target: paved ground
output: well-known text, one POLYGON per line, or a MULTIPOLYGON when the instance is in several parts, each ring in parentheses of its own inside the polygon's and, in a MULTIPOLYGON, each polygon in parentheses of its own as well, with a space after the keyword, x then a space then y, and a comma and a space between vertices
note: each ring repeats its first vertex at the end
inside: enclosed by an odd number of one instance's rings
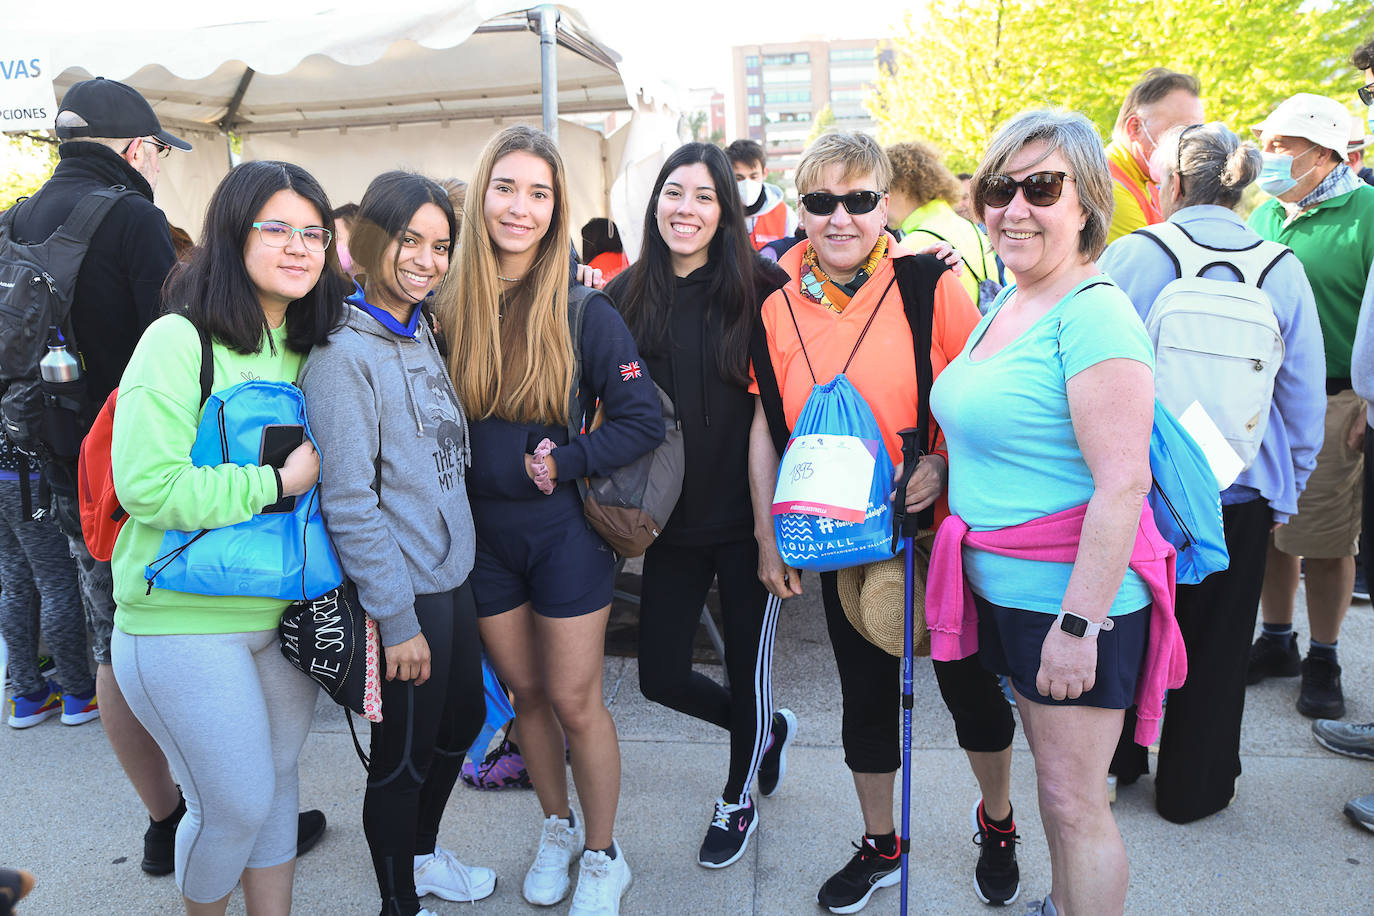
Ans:
MULTIPOLYGON (((776 657, 775 696, 799 714, 801 731, 780 793, 760 802, 761 824, 745 857, 730 869, 709 872, 695 865, 695 854, 724 776, 726 749, 721 733, 646 702, 639 693, 634 659, 607 659, 606 694, 620 732, 625 774, 617 833, 635 875, 622 909, 625 914, 812 914, 818 884, 846 860, 862 827, 839 745, 839 696, 813 577, 806 579, 807 595, 785 605, 776 657)), ((1374 911, 1374 835, 1351 825, 1339 812, 1346 798, 1374 790, 1374 765, 1329 754, 1311 740, 1309 722, 1293 710, 1297 681, 1268 682, 1251 689, 1244 730, 1244 773, 1236 803, 1216 817, 1183 828, 1154 814, 1150 778, 1123 792, 1115 808, 1132 862, 1127 911, 1133 914, 1370 913, 1374 911)), ((181 911, 171 878, 150 879, 137 869, 144 818, 97 725, 65 729, 54 720, 22 733, 0 727, 0 861, 35 870, 40 886, 19 910, 24 914, 172 914, 181 911)), ((977 793, 927 663, 918 664, 915 725, 912 913, 985 914, 973 893, 969 811, 977 793)), ((375 913, 375 891, 360 825, 363 777, 339 710, 323 700, 301 761, 303 804, 326 810, 331 827, 318 848, 298 864, 296 914, 375 913)), ((540 815, 532 792, 481 793, 459 786, 449 806, 440 840, 466 861, 492 865, 501 877, 496 894, 476 907, 425 900, 437 913, 536 914, 518 892, 537 838, 540 815)), ((1023 898, 1005 912, 1019 914, 1048 890, 1048 860, 1036 806, 1032 760, 1018 732, 1012 791, 1020 830, 1023 898)), ((1367 602, 1354 605, 1341 640, 1350 721, 1374 720, 1374 613, 1367 602)), ((866 913, 896 914, 896 889, 879 892, 866 913)), ((229 911, 244 912, 238 897, 229 911)))

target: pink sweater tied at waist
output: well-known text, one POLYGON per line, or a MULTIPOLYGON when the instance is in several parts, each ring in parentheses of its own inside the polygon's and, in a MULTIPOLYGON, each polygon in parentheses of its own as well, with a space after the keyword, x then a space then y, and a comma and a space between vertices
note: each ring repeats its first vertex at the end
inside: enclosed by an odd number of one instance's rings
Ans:
MULTIPOLYGON (((963 573, 963 546, 968 546, 1005 556, 1049 562, 1071 563, 1076 560, 1086 504, 1003 529, 974 532, 957 516, 952 515, 940 525, 933 545, 926 590, 926 621, 931 633, 931 655, 934 660, 949 661, 968 657, 978 651, 978 614, 970 587, 963 573)), ((1165 691, 1183 686, 1187 673, 1186 650, 1175 616, 1175 550, 1157 530, 1148 503, 1144 504, 1128 566, 1144 580, 1151 594, 1152 604, 1146 654, 1136 690, 1137 722, 1134 738, 1138 744, 1148 746, 1158 738, 1165 691)))

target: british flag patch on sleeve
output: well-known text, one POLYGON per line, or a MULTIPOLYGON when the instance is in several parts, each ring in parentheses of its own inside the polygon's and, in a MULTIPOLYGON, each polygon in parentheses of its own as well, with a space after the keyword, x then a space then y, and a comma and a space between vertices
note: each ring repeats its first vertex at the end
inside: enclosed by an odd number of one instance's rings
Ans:
POLYGON ((628 381, 642 377, 642 369, 638 360, 623 364, 619 364, 619 370, 621 375, 622 381, 628 381))

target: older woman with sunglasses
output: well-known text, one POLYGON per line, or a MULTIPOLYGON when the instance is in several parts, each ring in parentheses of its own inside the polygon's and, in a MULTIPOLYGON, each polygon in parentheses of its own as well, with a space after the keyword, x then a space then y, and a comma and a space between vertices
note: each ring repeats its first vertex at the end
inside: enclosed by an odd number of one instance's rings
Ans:
POLYGON ((1094 264, 1105 244, 1112 206, 1111 181, 1098 133, 1083 115, 1036 110, 1017 116, 994 137, 973 180, 975 211, 1018 283, 1003 291, 933 387, 931 402, 949 448, 949 519, 937 535, 927 607, 933 658, 967 656, 975 647, 986 668, 1009 676, 1036 765, 1040 807, 1052 862, 1052 893, 1041 906, 1044 913, 1122 913, 1127 885, 1126 853, 1108 804, 1105 779, 1127 706, 1132 704, 1145 652, 1153 594, 1146 580, 1162 583, 1162 555, 1145 564, 1138 540, 1152 523, 1143 503, 1151 482, 1148 454, 1153 415, 1152 347, 1129 300, 1094 264), (943 594, 964 594, 965 582, 973 594, 961 627, 940 614, 943 594))
MULTIPOLYGON (((770 593, 782 599, 801 594, 800 572, 784 565, 774 540, 771 507, 781 452, 815 383, 826 383, 842 370, 871 408, 894 464, 901 464, 900 429, 917 426, 919 401, 913 338, 897 278, 912 265, 920 272, 919 255, 900 246, 886 231, 891 167, 885 152, 870 138, 859 133, 836 132, 823 135, 805 154, 795 175, 807 241, 792 248, 779 261, 789 281, 762 304, 761 337, 751 349, 757 399, 750 436, 749 460, 760 577, 770 593)), ((899 766, 899 660, 864 639, 847 618, 840 602, 836 572, 820 574, 822 600, 843 694, 842 741, 863 816, 864 835, 850 861, 820 887, 817 902, 837 914, 862 910, 877 889, 899 883, 900 855, 892 812, 895 773, 899 766)), ((918 308, 934 314, 930 361, 937 375, 959 351, 979 316, 954 272, 942 271, 918 308)), ((945 457, 923 455, 903 498, 911 512, 931 506, 944 491, 945 457)), ((987 686, 995 700, 1002 701, 994 680, 987 686)))

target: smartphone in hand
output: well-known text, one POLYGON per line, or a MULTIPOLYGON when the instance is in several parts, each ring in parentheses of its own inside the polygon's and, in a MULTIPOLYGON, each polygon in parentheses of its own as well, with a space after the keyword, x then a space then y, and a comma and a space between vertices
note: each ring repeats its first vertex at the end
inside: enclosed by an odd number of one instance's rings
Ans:
MULTIPOLYGON (((301 424, 270 424, 264 427, 260 447, 260 465, 271 466, 280 470, 284 465, 288 456, 303 443, 305 431, 301 424)), ((264 508, 262 513, 288 513, 294 511, 296 504, 296 496, 284 496, 282 499, 264 508)))

